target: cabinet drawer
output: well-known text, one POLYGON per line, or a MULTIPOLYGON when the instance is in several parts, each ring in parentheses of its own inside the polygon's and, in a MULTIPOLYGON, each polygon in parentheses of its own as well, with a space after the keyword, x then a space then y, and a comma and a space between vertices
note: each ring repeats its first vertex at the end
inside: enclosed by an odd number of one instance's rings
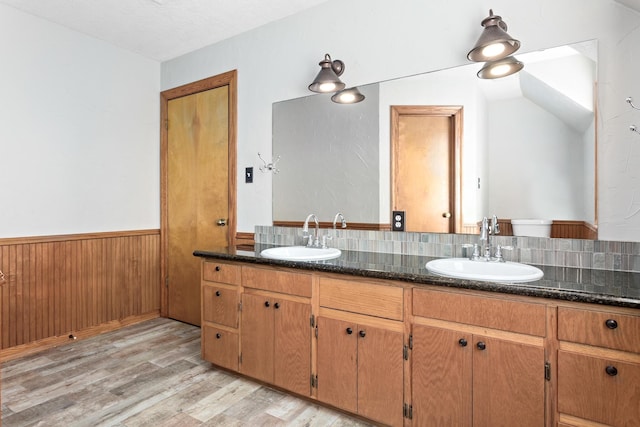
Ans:
POLYGON ((219 286, 204 284, 202 290, 202 315, 203 321, 211 322, 235 328, 237 327, 238 319, 239 296, 236 288, 226 288, 219 286))
POLYGON ((319 294, 320 305, 324 307, 396 320, 403 320, 403 288, 330 278, 321 278, 319 294))
POLYGON ((558 351, 558 406, 561 413, 571 415, 609 425, 622 426, 637 425, 640 415, 640 372, 640 365, 632 363, 583 355, 565 351, 558 351))
POLYGON ((231 332, 208 325, 202 325, 202 358, 219 366, 238 371, 239 357, 239 341, 237 333, 231 332))
POLYGON ((248 267, 243 267, 242 272, 242 282, 244 287, 266 290, 310 298, 312 294, 312 277, 310 274, 296 273, 276 270, 248 267))
POLYGON ((413 315, 455 322, 544 337, 546 333, 546 309, 544 305, 540 304, 491 298, 472 295, 435 291, 423 289, 413 289, 413 315))
POLYGON ((239 285, 241 281, 241 267, 237 265, 215 262, 205 261, 203 265, 203 280, 230 284, 239 285))
POLYGON ((636 316, 609 313, 596 311, 559 307, 558 312, 558 338, 562 340, 632 352, 640 353, 640 317, 636 316))

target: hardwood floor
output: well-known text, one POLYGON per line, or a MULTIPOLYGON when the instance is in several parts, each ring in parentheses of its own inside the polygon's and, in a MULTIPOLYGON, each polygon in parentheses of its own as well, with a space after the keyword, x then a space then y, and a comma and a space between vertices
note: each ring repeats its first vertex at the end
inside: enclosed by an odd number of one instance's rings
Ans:
POLYGON ((159 318, 98 336, 4 363, 2 367, 2 426, 7 427, 30 426, 152 426, 156 427, 173 426, 368 426, 369 424, 217 369, 200 358, 200 328, 167 319, 159 318))

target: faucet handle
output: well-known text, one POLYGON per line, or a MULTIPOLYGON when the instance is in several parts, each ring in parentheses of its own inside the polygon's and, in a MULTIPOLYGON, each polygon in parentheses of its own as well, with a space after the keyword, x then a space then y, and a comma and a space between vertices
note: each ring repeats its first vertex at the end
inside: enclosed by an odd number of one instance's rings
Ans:
POLYGON ((322 238, 322 248, 324 249, 328 247, 327 245, 327 241, 333 239, 333 236, 329 235, 323 235, 322 238))
POLYGON ((303 235, 303 240, 306 239, 307 239, 307 246, 311 247, 313 244, 313 234, 312 234, 307 233, 303 235))
POLYGON ((512 250, 515 248, 512 246, 505 246, 497 245, 496 247, 495 256, 495 260, 499 262, 505 262, 502 253, 503 250, 512 250))
MULTIPOLYGON (((479 247, 477 243, 473 243, 475 244, 463 244, 462 247, 465 248, 473 248, 473 251, 471 256, 469 256, 469 259, 474 260, 478 260, 480 257, 479 251, 479 247)), ((468 255, 468 250, 467 253, 468 255)))

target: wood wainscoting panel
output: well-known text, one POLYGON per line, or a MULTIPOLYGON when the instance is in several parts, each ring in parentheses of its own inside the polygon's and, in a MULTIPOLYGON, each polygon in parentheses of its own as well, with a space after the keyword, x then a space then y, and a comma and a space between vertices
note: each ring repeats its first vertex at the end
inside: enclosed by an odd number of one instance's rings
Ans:
POLYGON ((141 231, 98 233, 79 235, 16 239, 0 239, 0 269, 5 273, 7 280, 0 293, 1 323, 0 350, 27 344, 53 337, 65 336, 111 322, 139 316, 160 311, 160 230, 143 230, 141 231))

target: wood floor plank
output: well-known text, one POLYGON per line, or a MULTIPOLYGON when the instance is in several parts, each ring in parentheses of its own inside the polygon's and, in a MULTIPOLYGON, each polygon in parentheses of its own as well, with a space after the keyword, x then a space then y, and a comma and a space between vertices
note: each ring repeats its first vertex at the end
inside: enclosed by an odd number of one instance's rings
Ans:
POLYGON ((83 340, 72 341, 68 344, 4 363, 2 367, 2 424, 8 427, 32 427, 37 426, 58 427, 127 427, 288 426, 365 427, 369 424, 253 382, 229 372, 217 369, 200 358, 200 328, 169 319, 157 318, 83 340))

